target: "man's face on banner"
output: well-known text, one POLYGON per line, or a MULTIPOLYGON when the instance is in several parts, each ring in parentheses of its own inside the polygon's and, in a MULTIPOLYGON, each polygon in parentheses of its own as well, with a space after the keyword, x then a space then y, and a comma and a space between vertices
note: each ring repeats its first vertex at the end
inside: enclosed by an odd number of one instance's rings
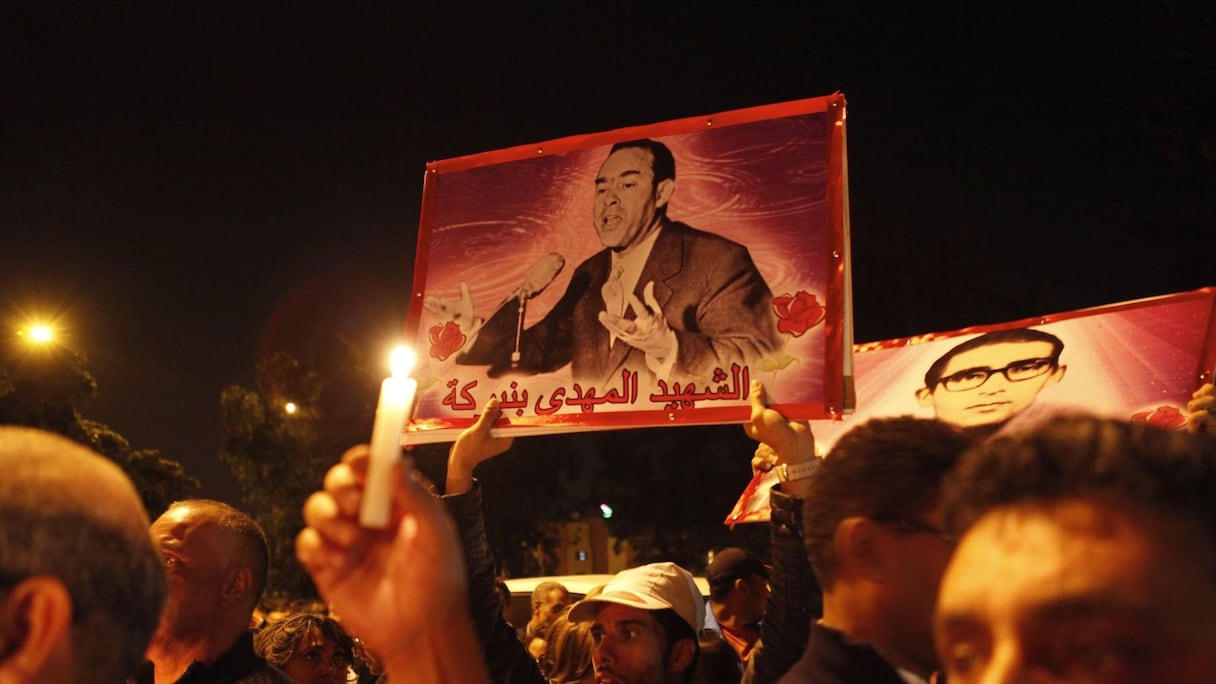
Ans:
POLYGON ((646 238, 657 227, 660 210, 666 205, 674 186, 674 180, 666 179, 656 186, 654 182, 653 157, 649 150, 638 148, 625 148, 612 153, 602 165, 595 181, 594 226, 603 245, 616 251, 627 251, 646 238))
POLYGON ((988 425, 1009 419, 1033 403, 1043 388, 1056 383, 1063 377, 1065 368, 1052 359, 1053 345, 1045 341, 1003 342, 971 349, 958 354, 947 363, 936 386, 922 388, 916 392, 920 406, 932 406, 938 419, 963 427, 988 425))

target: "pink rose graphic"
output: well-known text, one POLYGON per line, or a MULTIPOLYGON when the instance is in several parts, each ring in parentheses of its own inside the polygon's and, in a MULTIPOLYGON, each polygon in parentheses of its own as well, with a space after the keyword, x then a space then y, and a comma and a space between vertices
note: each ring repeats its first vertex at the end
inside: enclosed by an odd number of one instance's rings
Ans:
POLYGON ((429 328, 429 338, 431 345, 428 355, 444 362, 449 356, 459 350, 465 343, 467 339, 458 326, 454 321, 449 321, 442 325, 436 325, 429 328))
POLYGON ((816 296, 800 290, 796 295, 783 294, 774 298, 773 303, 773 308, 778 318, 778 330, 782 333, 798 337, 805 333, 824 319, 826 311, 817 301, 816 296))
POLYGON ((1150 411, 1140 411, 1132 414, 1131 419, 1133 421, 1146 423, 1152 426, 1165 429, 1174 429, 1182 427, 1186 421, 1185 417, 1178 408, 1168 405, 1162 405, 1150 411))

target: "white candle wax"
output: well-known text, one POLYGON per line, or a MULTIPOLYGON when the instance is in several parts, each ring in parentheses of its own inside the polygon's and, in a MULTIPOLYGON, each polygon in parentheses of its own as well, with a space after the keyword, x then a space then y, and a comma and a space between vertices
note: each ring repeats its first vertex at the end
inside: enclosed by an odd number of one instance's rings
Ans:
POLYGON ((370 456, 360 512, 360 524, 365 527, 382 528, 387 526, 389 517, 392 486, 392 469, 401 457, 400 439, 403 427, 410 414, 417 386, 413 378, 393 376, 383 381, 375 417, 370 447, 370 456))

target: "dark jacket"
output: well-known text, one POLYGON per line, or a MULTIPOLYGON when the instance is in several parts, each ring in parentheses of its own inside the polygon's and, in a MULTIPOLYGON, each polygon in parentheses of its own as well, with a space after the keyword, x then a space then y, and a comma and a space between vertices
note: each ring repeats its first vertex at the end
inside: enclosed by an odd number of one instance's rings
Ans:
POLYGON ((811 631, 811 624, 822 615, 822 593, 807 556, 803 533, 801 508, 802 500, 780 492, 780 485, 774 485, 770 494, 771 509, 770 528, 771 552, 770 583, 771 589, 762 626, 760 642, 755 647, 743 680, 743 684, 773 684, 797 661, 804 651, 811 631))
POLYGON ((495 583, 496 570, 494 557, 486 536, 484 510, 480 483, 475 481, 472 489, 464 494, 444 496, 441 500, 455 521, 464 548, 468 575, 468 601, 478 641, 481 645, 491 681, 495 684, 546 684, 538 665, 518 638, 515 629, 502 617, 501 602, 495 583))
POLYGON ((804 655, 781 680, 781 684, 906 684, 895 668, 886 661, 870 645, 850 641, 841 632, 816 624, 811 629, 810 642, 804 655))
MULTIPOLYGON (((237 642, 209 666, 195 661, 177 681, 176 684, 292 684, 292 680, 279 669, 269 664, 253 650, 253 632, 247 632, 240 637, 237 642)), ((155 680, 153 664, 147 661, 134 678, 127 680, 133 684, 152 684, 155 680)))

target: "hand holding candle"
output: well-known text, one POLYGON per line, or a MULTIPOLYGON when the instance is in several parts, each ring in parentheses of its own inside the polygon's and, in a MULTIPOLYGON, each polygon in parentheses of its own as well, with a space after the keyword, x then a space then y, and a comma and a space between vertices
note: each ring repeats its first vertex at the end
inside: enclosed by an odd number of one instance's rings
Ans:
POLYGON ((417 387, 416 381, 408 376, 414 361, 413 351, 403 346, 393 350, 391 361, 392 375, 383 381, 376 411, 370 447, 370 456, 360 512, 360 524, 365 527, 384 528, 388 523, 391 499, 393 466, 401 459, 400 439, 403 427, 411 414, 417 387))

